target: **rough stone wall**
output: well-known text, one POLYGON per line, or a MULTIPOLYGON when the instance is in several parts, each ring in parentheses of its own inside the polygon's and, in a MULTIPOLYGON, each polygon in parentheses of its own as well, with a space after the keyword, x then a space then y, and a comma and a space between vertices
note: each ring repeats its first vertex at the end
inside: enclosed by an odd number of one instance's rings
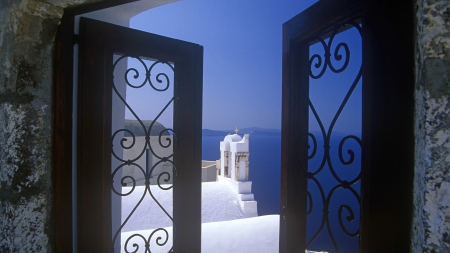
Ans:
POLYGON ((416 69, 415 100, 416 98, 415 119, 416 151, 415 150, 414 207, 411 252, 450 253, 450 103, 449 99, 450 91, 450 2, 446 0, 416 0, 416 69))
POLYGON ((51 176, 52 124, 52 77, 54 40, 58 24, 63 13, 63 8, 87 2, 93 2, 99 0, 0 0, 0 7, 0 252, 52 252, 52 211, 52 180, 51 176))

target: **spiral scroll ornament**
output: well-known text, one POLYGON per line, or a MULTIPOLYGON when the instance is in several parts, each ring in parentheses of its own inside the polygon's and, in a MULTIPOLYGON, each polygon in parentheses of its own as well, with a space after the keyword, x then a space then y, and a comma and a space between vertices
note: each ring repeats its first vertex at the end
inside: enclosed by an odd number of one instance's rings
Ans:
MULTIPOLYGON (((308 231, 307 248, 325 231, 329 236, 336 252, 340 252, 339 242, 335 235, 337 230, 349 237, 356 237, 360 235, 359 227, 354 230, 354 225, 347 227, 352 223, 359 223, 359 218, 361 199, 358 188, 361 177, 361 165, 355 164, 356 154, 361 152, 362 141, 357 135, 348 135, 341 137, 333 132, 334 127, 352 94, 362 77, 361 66, 359 66, 359 70, 352 81, 351 85, 327 129, 323 123, 316 109, 309 99, 309 106, 310 110, 320 129, 319 133, 308 133, 309 147, 308 160, 316 159, 316 166, 309 164, 307 175, 308 181, 307 204, 307 214, 310 218, 314 212, 320 218, 319 222, 315 221, 314 231, 308 231), (351 178, 346 178, 339 174, 336 169, 351 166, 360 170, 351 178), (321 181, 326 170, 330 172, 326 182, 321 181), (335 159, 330 150, 337 150, 339 159, 335 159), (354 204, 340 203, 349 201, 353 198, 352 203, 357 203, 357 209, 354 204), (323 149, 319 153, 320 145, 323 141, 323 149), (337 146, 335 144, 337 138, 341 138, 337 146), (347 198, 339 197, 343 192, 347 198), (319 203, 314 203, 314 195, 319 203), (336 215, 331 211, 336 210, 336 215), (360 149, 356 152, 355 147, 360 149), (353 146, 347 144, 352 142, 353 146)), ((324 55, 314 54, 309 58, 310 68, 310 79, 320 79, 329 69, 333 73, 343 73, 347 68, 351 60, 351 52, 347 43, 343 42, 334 45, 335 37, 340 31, 355 27, 361 36, 362 27, 354 21, 349 21, 335 27, 326 34, 331 34, 327 41, 319 36, 315 39, 323 49, 324 55), (341 62, 340 67, 336 67, 332 62, 341 62)))
MULTIPOLYGON (((120 238, 122 230, 141 204, 145 201, 150 201, 156 206, 173 222, 173 218, 170 213, 157 199, 152 191, 156 189, 166 191, 173 188, 172 179, 177 176, 177 169, 173 161, 173 152, 168 155, 162 155, 158 150, 173 148, 174 143, 177 139, 173 129, 165 128, 155 135, 155 122, 166 112, 168 107, 174 103, 174 98, 169 99, 162 110, 158 112, 149 125, 143 121, 118 90, 117 86, 119 82, 124 84, 131 89, 140 89, 147 85, 157 92, 169 92, 172 82, 170 77, 175 75, 173 65, 165 61, 154 60, 149 67, 145 61, 139 57, 124 55, 119 57, 113 64, 113 74, 120 71, 115 69, 121 61, 126 61, 132 57, 141 66, 127 68, 122 75, 114 76, 112 86, 113 94, 134 117, 143 133, 144 145, 137 147, 137 135, 128 129, 113 129, 111 148, 111 156, 119 165, 112 170, 111 178, 113 195, 123 197, 131 195, 135 190, 138 184, 138 178, 143 180, 145 189, 136 204, 115 232, 112 241, 113 247, 120 238), (120 151, 114 150, 114 145, 119 145, 120 150, 129 150, 134 148, 138 150, 133 157, 124 158, 120 151), (140 165, 138 161, 150 155, 158 160, 144 168, 140 165), (157 65, 166 65, 172 73, 158 72, 157 65), (163 165, 172 169, 155 174, 155 168, 163 165), (122 175, 127 168, 134 168, 133 175, 122 175), (121 184, 114 184, 114 180, 119 180, 121 184), (151 183, 152 177, 157 183, 151 183), (153 139, 158 141, 151 141, 153 139)), ((166 246, 171 240, 171 235, 165 228, 157 228, 148 236, 136 233, 128 237, 122 244, 121 252, 155 252, 154 248, 166 246)))

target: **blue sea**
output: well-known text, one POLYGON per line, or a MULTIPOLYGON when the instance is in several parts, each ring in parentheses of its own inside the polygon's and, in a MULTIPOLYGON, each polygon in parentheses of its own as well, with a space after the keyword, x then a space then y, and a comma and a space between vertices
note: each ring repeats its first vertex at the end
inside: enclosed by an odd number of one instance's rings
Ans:
MULTIPOLYGON (((249 179, 252 183, 252 191, 258 204, 258 215, 279 214, 281 162, 281 135, 277 134, 266 135, 262 134, 250 134, 249 179)), ((314 250, 325 250, 331 252, 337 252, 327 230, 331 229, 340 252, 357 252, 359 236, 353 237, 347 236, 340 227, 338 216, 340 207, 342 226, 350 233, 357 231, 359 226, 359 204, 352 192, 338 187, 331 196, 329 211, 330 226, 325 225, 322 231, 307 249, 314 250), (354 212, 353 222, 351 217, 350 209, 354 212), (347 207, 341 207, 344 203, 347 207)), ((338 177, 349 182, 358 176, 361 162, 360 157, 361 150, 358 143, 352 139, 348 139, 344 144, 342 150, 342 159, 348 162, 353 151, 355 160, 350 165, 343 165, 339 158, 338 146, 341 141, 347 135, 339 133, 334 133, 330 144, 330 161, 338 177)), ((308 180, 308 189, 311 193, 313 213, 307 217, 307 241, 309 241, 320 228, 323 218, 322 205, 322 198, 320 189, 312 180, 308 180)), ((220 142, 225 136, 203 136, 202 159, 207 160, 220 160, 220 142)), ((322 172, 318 173, 316 177, 321 184, 326 199, 329 193, 338 183, 330 172, 329 166, 325 164, 322 172)), ((316 138, 317 151, 314 157, 309 160, 309 172, 315 172, 322 163, 324 142, 319 133, 313 133, 316 138)), ((358 182, 352 186, 359 195, 360 183, 358 182)), ((312 152, 314 144, 310 137, 309 144, 312 152)), ((312 204, 308 202, 308 209, 312 204)))
MULTIPOLYGON (((280 192, 280 177, 281 135, 250 135, 249 144, 250 155, 249 160, 249 180, 252 181, 252 191, 258 203, 258 215, 279 214, 280 192)), ((203 160, 220 160, 220 141, 223 141, 224 136, 203 136, 202 157, 203 160)))

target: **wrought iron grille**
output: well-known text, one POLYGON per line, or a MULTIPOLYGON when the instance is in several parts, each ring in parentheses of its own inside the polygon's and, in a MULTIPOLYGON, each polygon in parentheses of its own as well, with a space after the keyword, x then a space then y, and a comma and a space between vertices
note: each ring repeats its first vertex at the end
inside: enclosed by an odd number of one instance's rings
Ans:
MULTIPOLYGON (((172 234, 173 220, 171 207, 164 207, 154 194, 154 190, 171 191, 173 187, 173 180, 177 174, 177 170, 173 160, 174 152, 159 152, 172 149, 177 136, 172 129, 163 127, 158 122, 165 113, 169 114, 174 102, 173 90, 174 78, 174 64, 159 60, 147 60, 136 56, 124 55, 116 56, 113 65, 114 74, 112 87, 113 91, 113 121, 115 117, 119 119, 119 124, 112 124, 112 142, 111 146, 112 172, 111 176, 112 184, 112 198, 120 198, 119 203, 133 194, 140 194, 139 200, 134 205, 130 212, 121 214, 122 218, 120 225, 113 229, 113 237, 112 242, 115 252, 172 252, 172 234), (159 208, 170 222, 169 226, 150 228, 146 233, 142 232, 131 233, 124 237, 121 230, 129 223, 136 211, 146 201, 151 201, 153 207, 159 208), (168 101, 162 104, 162 111, 154 107, 145 109, 154 112, 151 120, 143 120, 142 115, 138 115, 137 108, 130 105, 130 99, 126 97, 126 90, 137 89, 143 90, 146 85, 151 86, 150 90, 158 93, 170 93, 168 101), (138 147, 138 137, 135 130, 127 129, 123 124, 124 120, 123 116, 126 109, 134 118, 144 141, 138 147), (139 151, 125 157, 124 152, 134 149, 139 151), (142 66, 129 66, 130 59, 142 66), (157 66, 165 66, 168 71, 162 72, 157 66), (164 163, 166 170, 155 172, 164 163), (140 160, 145 159, 145 168, 140 160), (139 185, 141 190, 137 190, 139 185), (119 250, 116 248, 121 245, 119 250)), ((149 95, 146 100, 153 99, 149 95)))
MULTIPOLYGON (((360 157, 362 140, 360 131, 355 133, 344 133, 335 131, 336 124, 340 119, 344 110, 352 110, 346 107, 356 88, 360 89, 362 76, 361 67, 361 52, 355 52, 351 53, 349 43, 344 41, 348 38, 345 33, 352 31, 358 36, 349 37, 361 44, 361 35, 362 27, 354 19, 338 25, 312 39, 310 45, 315 45, 315 49, 310 51, 309 68, 310 68, 309 119, 308 149, 309 147, 307 175, 308 180, 307 203, 307 236, 306 245, 307 249, 341 252, 343 247, 345 252, 356 252, 358 248, 360 207, 361 199, 360 195, 361 161, 360 157), (313 104, 311 86, 325 84, 334 89, 342 89, 346 86, 349 87, 338 106, 335 114, 328 113, 336 108, 324 101, 321 105, 313 104), (323 104, 327 105, 326 109, 319 112, 317 106, 324 108, 323 104), (332 77, 322 80, 326 74, 332 77), (341 33, 339 41, 336 37, 341 33), (349 82, 344 86, 343 82, 349 82), (314 128, 318 131, 310 131, 314 128), (343 155, 346 149, 347 155, 343 155)), ((361 121, 361 115, 352 115, 355 117, 361 121)), ((322 94, 314 95, 319 98, 322 94)), ((336 95, 332 94, 333 100, 336 95)), ((358 106, 362 106, 360 101, 358 106)))

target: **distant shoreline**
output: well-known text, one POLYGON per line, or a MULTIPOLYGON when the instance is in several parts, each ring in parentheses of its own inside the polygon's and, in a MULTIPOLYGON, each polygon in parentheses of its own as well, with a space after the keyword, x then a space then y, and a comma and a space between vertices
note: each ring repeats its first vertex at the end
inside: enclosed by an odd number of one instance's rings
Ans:
MULTIPOLYGON (((269 129, 257 127, 249 127, 251 128, 247 128, 239 129, 238 133, 241 135, 245 134, 258 135, 266 135, 277 136, 281 135, 281 129, 269 129)), ((220 130, 202 129, 202 135, 205 136, 225 136, 229 134, 233 134, 236 132, 233 130, 220 130)), ((359 134, 351 133, 345 133, 337 131, 333 131, 332 134, 334 136, 340 136, 353 135, 360 136, 360 132, 359 134)), ((310 132, 311 133, 317 138, 321 138, 322 136, 322 132, 320 131, 315 130, 310 132)))
MULTIPOLYGON (((239 129, 238 133, 242 135, 244 134, 259 135, 281 135, 281 129, 268 129, 257 127, 251 127, 249 128, 245 128, 239 129)), ((233 134, 236 132, 233 130, 220 130, 202 129, 202 135, 205 136, 225 136, 229 134, 233 134)))

